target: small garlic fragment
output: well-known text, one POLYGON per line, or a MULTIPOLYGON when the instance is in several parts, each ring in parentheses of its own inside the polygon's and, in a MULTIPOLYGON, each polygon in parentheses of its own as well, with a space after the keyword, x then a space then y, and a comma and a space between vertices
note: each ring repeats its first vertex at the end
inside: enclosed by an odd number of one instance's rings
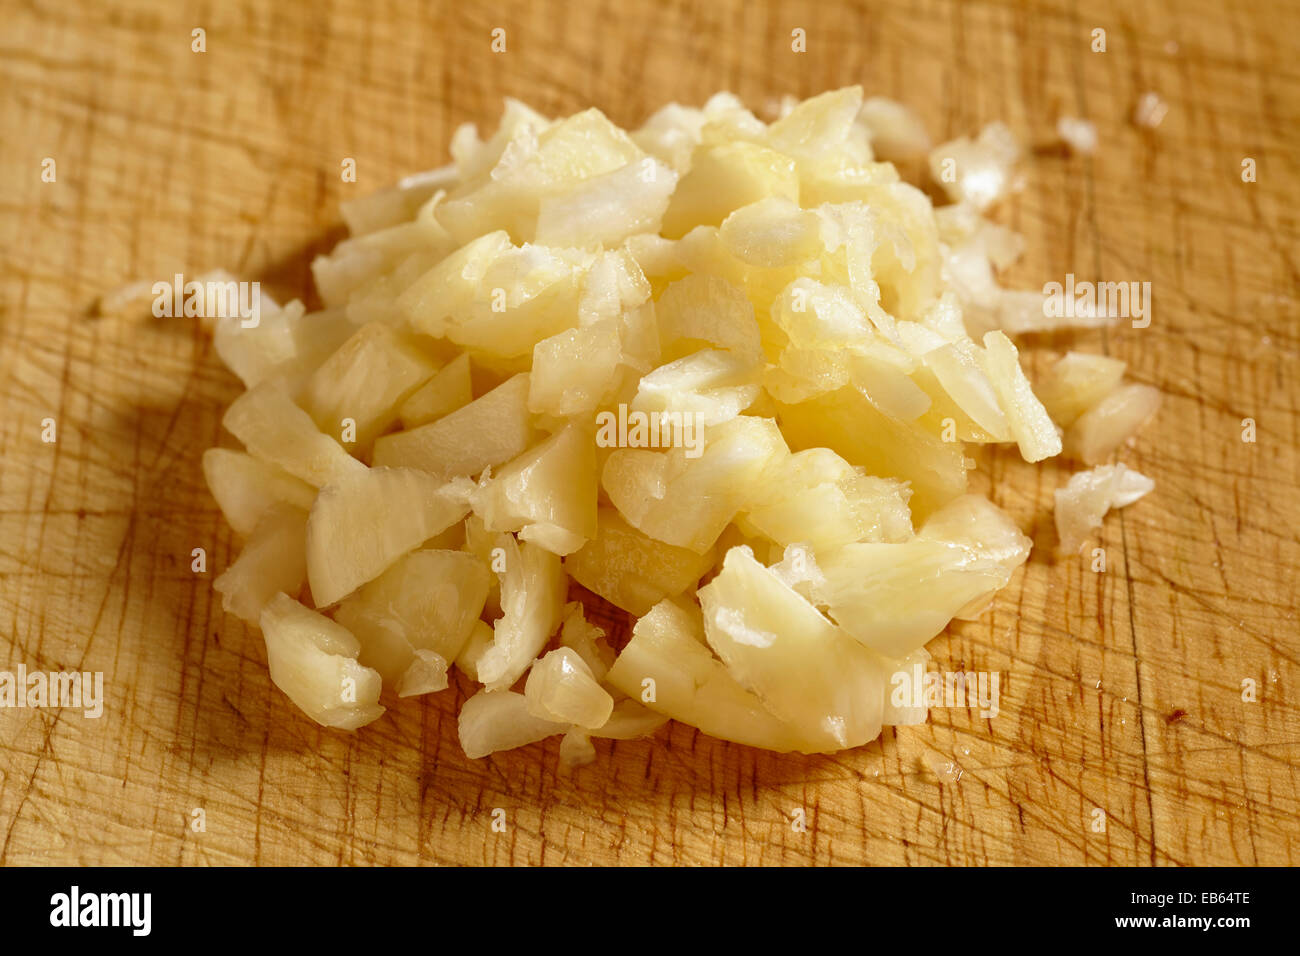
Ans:
POLYGON ((1135 124, 1142 128, 1154 129, 1160 125, 1169 111, 1169 106, 1156 92, 1147 91, 1140 96, 1135 107, 1133 119, 1135 124))
POLYGON ((533 664, 525 686, 525 695, 529 712, 534 716, 542 719, 570 723, 586 729, 598 729, 608 720, 613 708, 613 697, 599 685, 585 661, 574 649, 563 647, 550 652, 533 664))
POLYGON ((1063 116, 1057 120, 1057 134, 1074 153, 1086 155, 1094 153, 1097 147, 1098 139, 1096 128, 1092 122, 1080 118, 1063 116))
POLYGON ((1133 503, 1154 489, 1154 481, 1122 464, 1101 466, 1073 475, 1065 487, 1055 490, 1055 518, 1062 551, 1076 554, 1090 532, 1101 525, 1103 517, 1111 508, 1121 508, 1133 503))
POLYGON ((417 647, 414 651, 415 658, 407 668, 398 681, 396 689, 399 697, 415 696, 434 692, 445 689, 449 686, 447 675, 448 663, 442 656, 433 651, 417 647))
POLYGON ((582 729, 575 727, 565 734, 561 741, 559 754, 561 770, 570 770, 591 764, 596 758, 596 751, 589 734, 582 729))
POLYGON ((964 773, 963 769, 956 761, 937 753, 930 752, 926 754, 925 763, 929 770, 937 777, 940 784, 953 784, 958 782, 964 773))

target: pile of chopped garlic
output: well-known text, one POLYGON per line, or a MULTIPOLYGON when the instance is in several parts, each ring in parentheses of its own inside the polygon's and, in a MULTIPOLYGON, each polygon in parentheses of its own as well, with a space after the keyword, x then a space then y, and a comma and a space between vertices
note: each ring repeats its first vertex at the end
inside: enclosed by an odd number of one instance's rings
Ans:
POLYGON ((223 421, 245 450, 211 449, 203 459, 208 486, 245 547, 216 583, 227 611, 262 629, 273 683, 319 724, 353 730, 378 718, 392 700, 449 689, 453 668, 480 687, 460 709, 460 741, 471 758, 557 736, 565 766, 591 762, 594 738, 645 737, 673 718, 716 737, 777 751, 830 752, 867 744, 887 725, 924 722, 925 708, 892 705, 889 676, 928 658, 924 646, 953 620, 978 616, 1030 553, 1030 540, 987 498, 967 492, 968 444, 1013 444, 1030 463, 1065 453, 1093 466, 1056 493, 1061 543, 1075 551, 1109 508, 1127 505, 1151 489, 1148 478, 1106 461, 1156 409, 1155 390, 1122 383, 1122 362, 1070 352, 1033 388, 1008 333, 1070 322, 1044 318, 1039 294, 1002 290, 994 274, 1020 256, 1020 238, 982 215, 1018 185, 1019 146, 1001 123, 929 151, 929 169, 954 203, 937 208, 888 161, 923 157, 930 143, 908 110, 852 87, 793 102, 768 126, 727 93, 697 109, 670 104, 630 134, 593 109, 554 122, 511 100, 491 139, 466 125, 452 139, 453 164, 342 206, 352 236, 312 264, 323 310, 263 302, 259 323, 216 319, 215 349, 246 387, 223 421), (572 581, 636 618, 629 642, 616 650, 569 593, 572 581))

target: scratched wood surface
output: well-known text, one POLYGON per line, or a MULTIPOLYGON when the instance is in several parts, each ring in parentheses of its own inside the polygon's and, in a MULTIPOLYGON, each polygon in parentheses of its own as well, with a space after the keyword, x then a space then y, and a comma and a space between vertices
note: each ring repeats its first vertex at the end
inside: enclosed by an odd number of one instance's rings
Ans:
POLYGON ((432 4, 416 8, 381 0, 287 3, 2 2, 0 11, 0 669, 103 671, 106 702, 99 720, 71 710, 0 710, 0 863, 291 864, 524 863, 1289 864, 1300 859, 1300 640, 1297 636, 1300 495, 1296 188, 1300 187, 1300 12, 1286 2, 1004 2, 432 4), (1117 354, 1167 398, 1159 418, 1123 458, 1157 480, 1157 493, 1105 523, 1106 573, 1054 558, 1049 499, 1068 471, 988 459, 984 479, 1037 542, 1034 557, 984 618, 933 641, 937 666, 1002 672, 1001 714, 987 721, 966 708, 934 711, 930 722, 837 757, 778 756, 715 741, 676 725, 647 741, 602 745, 598 763, 570 778, 558 773, 556 741, 475 763, 455 742, 456 693, 400 707, 356 736, 324 731, 305 719, 269 684, 261 636, 223 614, 210 586, 236 545, 204 488, 198 463, 238 385, 186 321, 92 317, 97 297, 128 282, 227 267, 285 297, 307 293, 310 257, 340 237, 337 201, 443 161, 454 126, 472 120, 491 128, 507 94, 556 115, 594 104, 626 126, 670 99, 696 103, 726 87, 758 107, 785 92, 806 95, 853 82, 908 102, 945 139, 1000 117, 1037 149, 1027 166, 1027 189, 998 215, 1027 236, 1027 255, 1009 279, 1027 289, 1065 277, 1152 282, 1154 321, 1060 342, 1117 354), (1060 114, 1091 118, 1101 137, 1094 158, 1066 158, 1049 146, 1060 114), (1139 131, 1129 116, 1145 90, 1163 95, 1170 111, 1158 130, 1139 131), (935 757, 957 760, 961 779, 943 785, 926 766, 935 757), (208 574, 190 572, 192 548, 208 549, 208 574), (341 182, 342 158, 356 159, 359 182, 341 182), (493 28, 506 29, 507 53, 489 51, 493 28), (1242 183, 1244 157, 1257 160, 1258 183, 1242 183), (206 53, 191 52, 192 28, 206 29, 206 53), (806 30, 807 53, 791 52, 792 29, 806 30), (56 419, 57 442, 41 442, 43 418, 56 419), (1258 442, 1242 442, 1242 419, 1256 420, 1258 442), (1106 52, 1089 49, 1095 27, 1107 29, 1106 52), (41 182, 44 158, 56 160, 56 182, 41 182), (489 827, 496 807, 506 810, 507 832, 489 827), (807 833, 791 825, 794 809, 806 810, 807 833))

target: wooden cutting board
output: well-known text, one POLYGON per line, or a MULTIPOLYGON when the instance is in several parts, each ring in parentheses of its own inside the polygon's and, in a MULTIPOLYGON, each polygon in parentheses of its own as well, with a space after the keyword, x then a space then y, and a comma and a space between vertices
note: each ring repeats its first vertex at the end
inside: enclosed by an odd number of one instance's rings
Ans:
POLYGON ((67 710, 0 709, 0 861, 7 863, 297 864, 520 863, 1294 864, 1300 860, 1300 640, 1297 636, 1300 294, 1295 197, 1300 186, 1300 11, 1287 2, 1017 3, 491 3, 175 4, 115 2, 4 5, 0 52, 0 396, 0 669, 103 671, 103 717, 67 710), (1025 289, 1066 278, 1152 283, 1152 324, 1030 344, 1031 365, 1068 346, 1112 353, 1166 396, 1160 415, 1122 458, 1157 481, 1156 493, 1105 522, 1106 571, 1055 557, 1050 495, 1069 471, 990 456, 981 478, 1035 540, 1035 554, 987 615, 932 642, 937 667, 1000 672, 1001 714, 946 708, 863 749, 828 757, 778 756, 716 741, 676 725, 647 741, 602 745, 598 763, 569 777, 558 772, 556 742, 472 763, 455 742, 456 693, 402 706, 356 735, 325 731, 303 718, 269 682, 261 637, 222 612, 210 584, 236 551, 200 476, 200 453, 222 440, 219 417, 238 387, 188 321, 93 316, 98 297, 127 283, 227 267, 285 299, 308 292, 310 259, 341 236, 337 202, 444 161, 453 128, 470 120, 492 129, 505 95, 558 115, 594 105, 630 126, 670 99, 693 103, 729 88, 760 110, 785 92, 803 96, 851 83, 909 102, 942 139, 1002 118, 1032 147, 1025 191, 997 214, 1026 237, 1026 256, 1007 279, 1025 289), (1090 118, 1101 139, 1096 156, 1069 158, 1051 146, 1060 115, 1090 118), (1138 130, 1130 115, 1146 90, 1169 104, 1159 128, 1138 130), (961 779, 941 783, 929 763, 955 760, 961 779), (191 572, 192 548, 208 552, 207 573, 191 572), (1243 159, 1254 159, 1258 181, 1242 182, 1243 159), (41 441, 44 418, 56 421, 56 442, 41 441), (192 52, 193 29, 205 29, 206 52, 192 52), (792 30, 805 30, 806 53, 792 51, 792 30), (339 175, 347 158, 356 161, 355 185, 339 175), (1095 28, 1106 30, 1106 52, 1092 51, 1095 28))

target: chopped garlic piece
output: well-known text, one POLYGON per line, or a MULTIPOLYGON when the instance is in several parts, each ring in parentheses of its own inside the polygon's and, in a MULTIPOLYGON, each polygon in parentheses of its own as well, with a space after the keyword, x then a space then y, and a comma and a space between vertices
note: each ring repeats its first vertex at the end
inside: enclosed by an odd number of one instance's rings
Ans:
POLYGON ((526 683, 525 694, 530 713, 537 717, 572 724, 589 730, 599 728, 608 720, 613 708, 613 700, 609 693, 600 687, 587 664, 577 652, 569 648, 560 648, 549 653, 533 664, 526 683))
POLYGON ((508 690, 493 690, 483 689, 467 700, 461 709, 458 721, 458 731, 462 748, 468 758, 477 759, 499 751, 518 748, 569 731, 568 725, 536 717, 530 712, 524 695, 508 690))
POLYGON ((1015 170, 1021 151, 1014 136, 1005 124, 996 122, 986 126, 975 139, 961 137, 935 147, 929 157, 931 175, 955 202, 968 202, 978 210, 983 211, 1006 196, 1018 185, 1015 170))
POLYGON ((1098 139, 1096 128, 1092 122, 1074 117, 1067 117, 1063 116, 1058 119, 1056 128, 1058 136, 1075 153, 1086 155, 1094 153, 1097 147, 1098 139))
POLYGON ((857 119, 867 130, 872 149, 878 159, 893 161, 907 160, 923 156, 930 150, 931 142, 929 135, 919 117, 912 111, 902 104, 884 97, 871 97, 864 102, 857 119))
POLYGON ((1078 352, 1069 352, 1055 363, 1037 387, 1036 392, 1054 421, 1062 427, 1069 427, 1085 412, 1096 405, 1120 385, 1125 368, 1125 362, 1105 356, 1078 352))
POLYGON ((1061 550, 1068 553, 1077 553, 1090 533, 1101 526, 1105 514, 1113 508, 1121 508, 1133 503, 1154 489, 1154 481, 1122 464, 1100 466, 1072 475, 1066 486, 1055 491, 1055 518, 1061 550))
POLYGON ((413 650, 414 659, 403 673, 397 684, 398 697, 416 696, 442 690, 448 687, 447 671, 448 667, 447 661, 435 652, 421 648, 413 650))
POLYGON ((593 763, 596 758, 596 751, 589 734, 575 727, 565 734, 561 740, 559 756, 561 769, 570 770, 593 763))
POLYGON ((357 663, 358 642, 345 628, 281 593, 268 603, 260 618, 272 681, 307 715, 322 725, 352 730, 373 721, 385 711, 378 703, 382 680, 378 673, 357 663))
POLYGON ((1091 465, 1103 462, 1153 417, 1161 402, 1160 392, 1151 386, 1129 383, 1116 388, 1080 415, 1069 428, 1066 437, 1067 451, 1091 465))
POLYGON ((1162 123, 1169 110, 1169 106, 1158 93, 1149 91, 1143 93, 1138 99, 1134 112, 1134 121, 1138 126, 1150 129, 1154 129, 1162 123))

